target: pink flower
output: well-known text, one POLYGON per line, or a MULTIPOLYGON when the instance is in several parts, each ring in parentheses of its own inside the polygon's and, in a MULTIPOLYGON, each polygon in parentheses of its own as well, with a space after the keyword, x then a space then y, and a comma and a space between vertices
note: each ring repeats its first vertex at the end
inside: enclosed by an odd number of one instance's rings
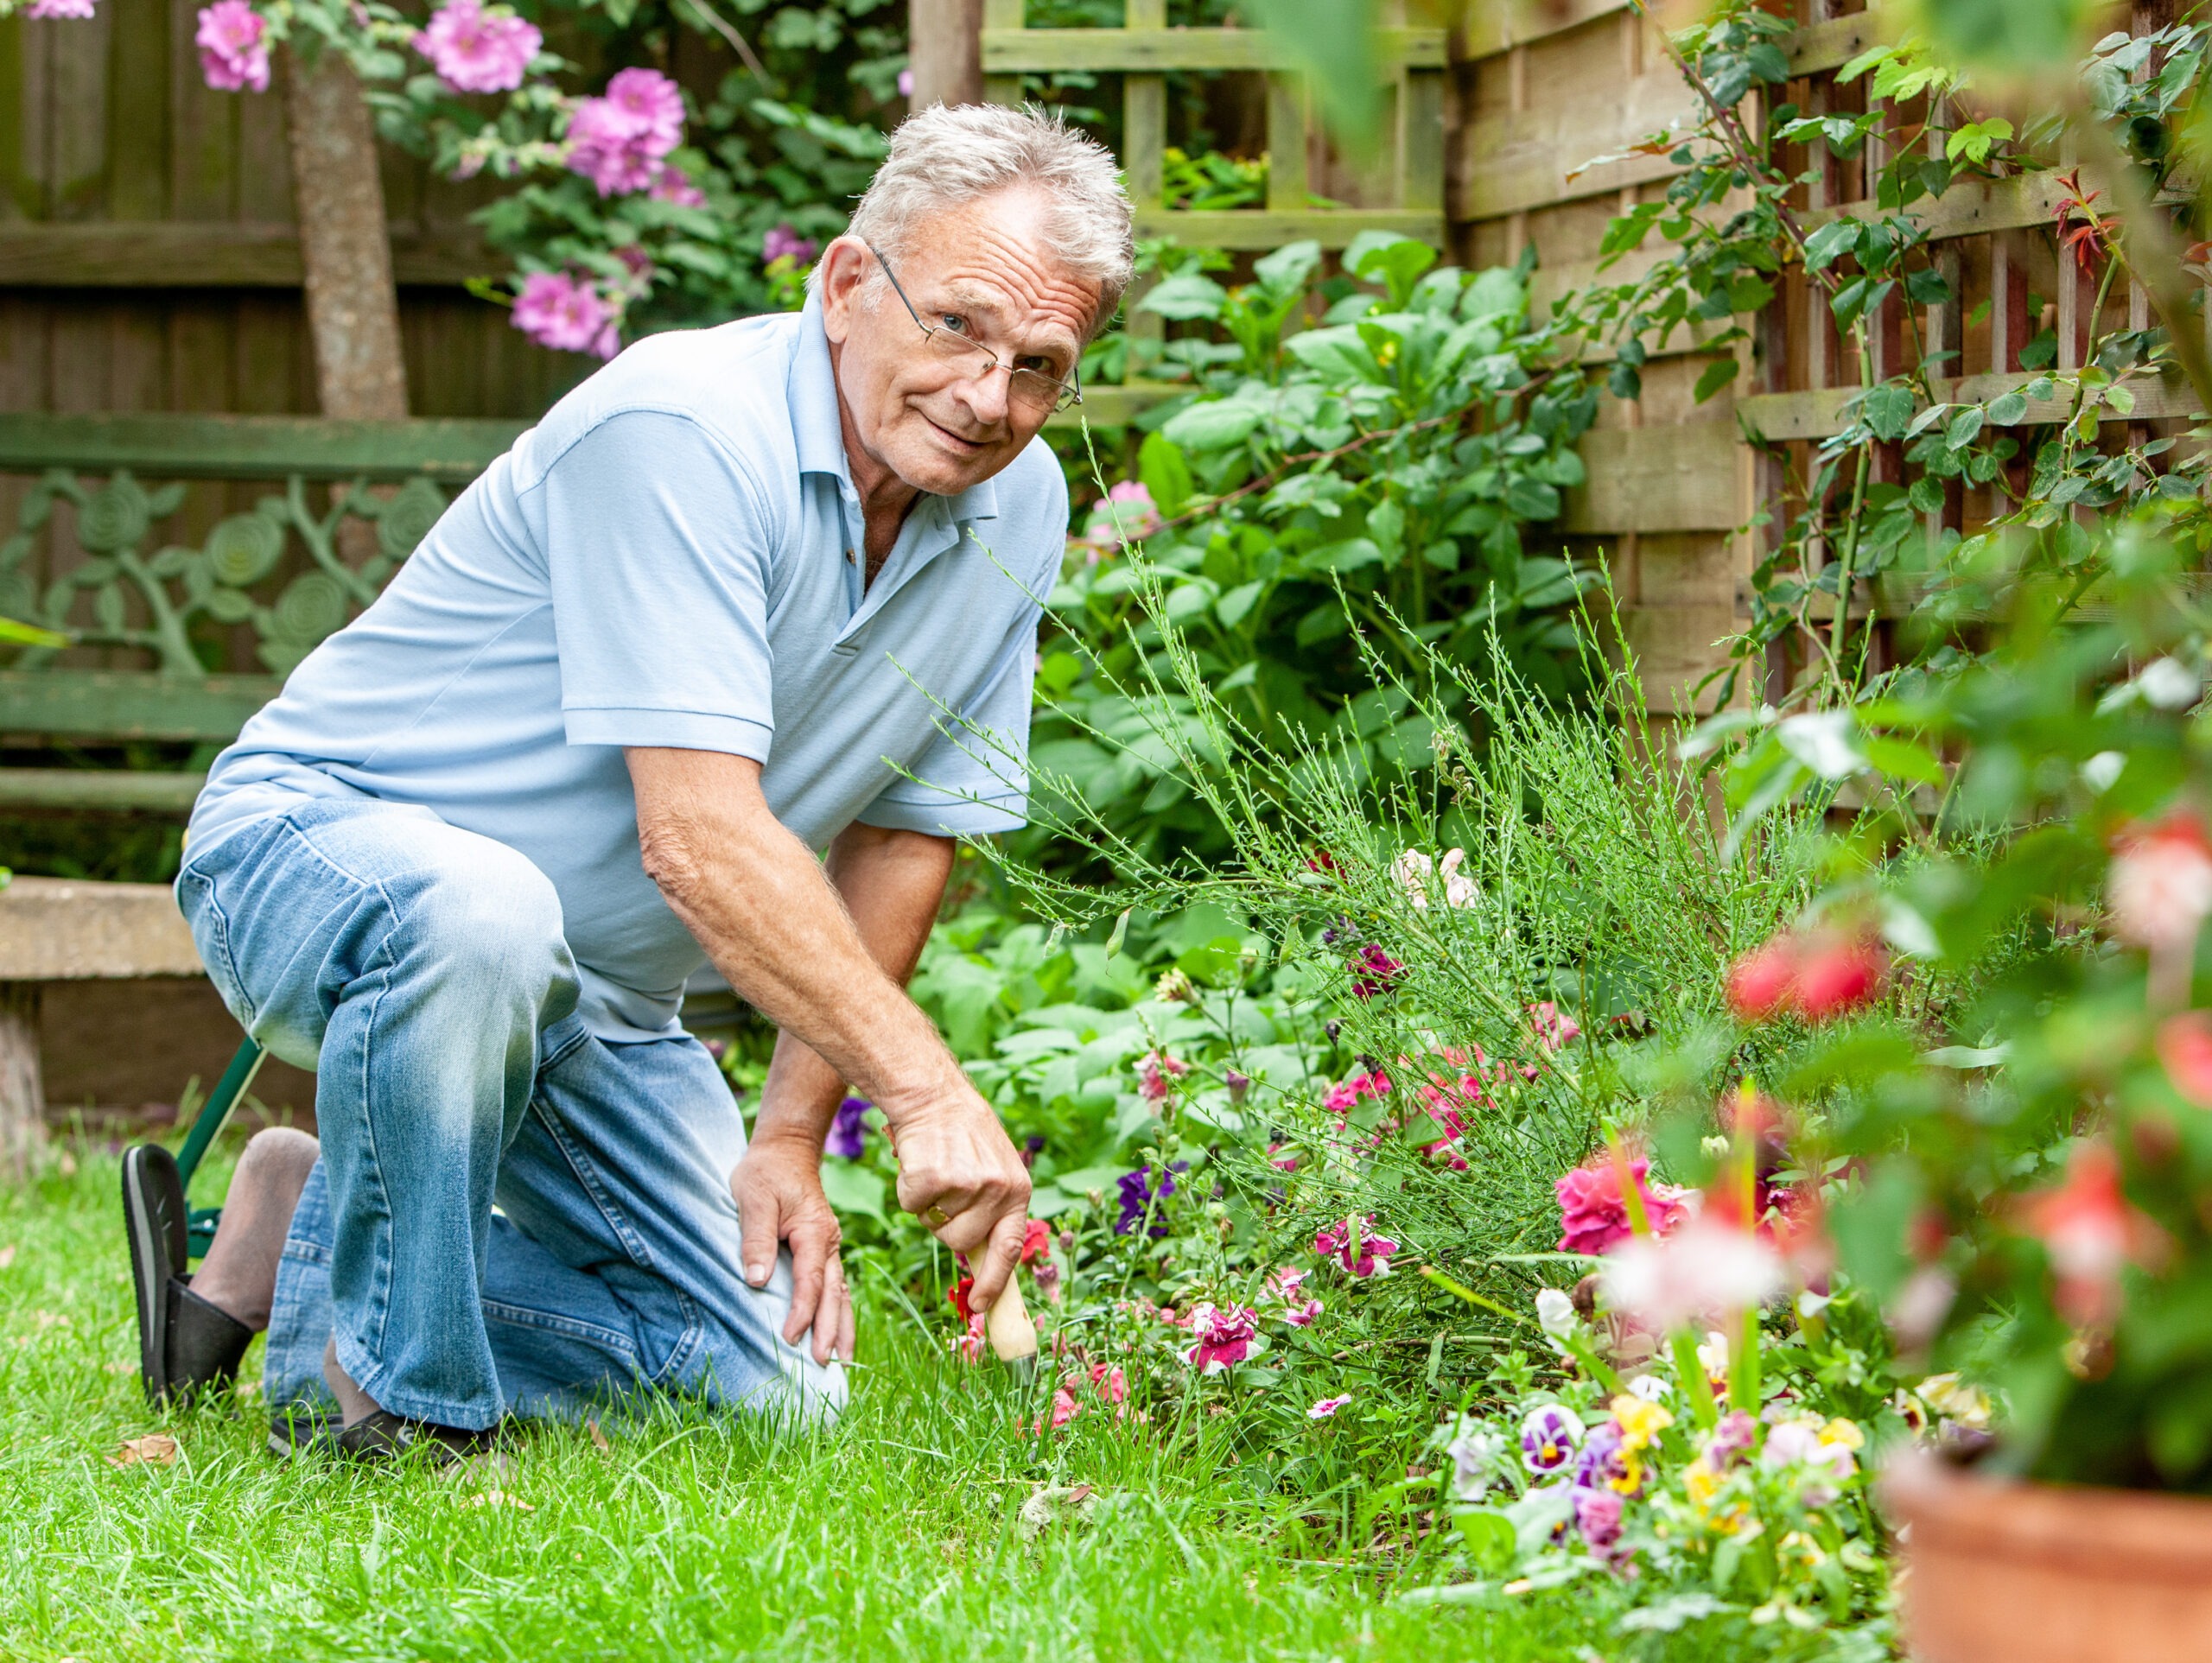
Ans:
POLYGON ((1080 1406, 1072 1392, 1064 1386, 1056 1391, 1053 1400, 1050 1424, 1055 1430, 1062 1427, 1077 1413, 1080 1406))
POLYGON ((1309 1273, 1304 1270, 1284 1266, 1271 1273, 1267 1279, 1265 1292, 1283 1305, 1280 1318, 1289 1326, 1300 1328, 1310 1327, 1325 1309, 1320 1300, 1305 1297, 1303 1285, 1309 1273))
POLYGON ((592 181, 601 196, 633 193, 655 187, 666 171, 662 162, 682 140, 683 114, 681 95, 674 82, 654 70, 635 68, 620 71, 610 79, 605 96, 581 100, 571 115, 568 130, 569 169, 592 181))
POLYGON ((1611 1489, 1588 1488, 1574 1493, 1575 1525, 1593 1554, 1601 1558, 1609 1557, 1620 1536, 1624 1497, 1611 1489))
MULTIPOLYGON (((1555 1192, 1561 1209, 1562 1235, 1559 1251, 1588 1254, 1603 1254, 1631 1235, 1618 1166, 1612 1155, 1602 1153, 1590 1164, 1572 1171, 1555 1181, 1555 1192)), ((1646 1220, 1654 1232, 1664 1233, 1682 1217, 1687 1209, 1670 1187, 1647 1184, 1648 1160, 1640 1157, 1627 1164, 1642 1202, 1646 1220)))
POLYGON ((1719 1321, 1763 1304, 1783 1286, 1783 1262, 1774 1247, 1756 1234, 1708 1217, 1698 1217, 1667 1236, 1637 1236, 1621 1242, 1608 1254, 1602 1283, 1609 1309, 1636 1317, 1657 1332, 1669 1331, 1693 1321, 1719 1321))
POLYGON ((1389 1275, 1388 1258, 1401 1250, 1400 1243, 1376 1234, 1372 1217, 1347 1218, 1341 1225, 1332 1224, 1316 1234, 1314 1247, 1318 1255, 1336 1258, 1348 1273, 1357 1279, 1389 1275))
POLYGON ((512 91, 520 86, 531 62, 543 46, 543 35, 534 24, 503 8, 487 10, 480 0, 448 0, 413 38, 413 47, 429 59, 439 78, 459 92, 488 93, 512 91))
POLYGON ((264 39, 266 22, 244 0, 218 0, 200 10, 195 39, 206 84, 216 90, 266 92, 270 82, 270 60, 264 39))
POLYGON ((1548 1054, 1554 1054, 1582 1034, 1579 1024, 1573 1018, 1560 1012, 1554 1001, 1547 1000, 1529 1006, 1529 1012, 1536 1038, 1548 1054))
POLYGON ((95 14, 95 0, 34 0, 23 15, 35 20, 90 20, 95 14))
POLYGON ((603 357, 613 355, 606 350, 614 321, 613 311, 588 281, 563 273, 539 272, 528 275, 513 308, 513 325, 536 343, 557 350, 575 352, 596 351, 603 357))
POLYGON ((664 162, 656 175, 650 194, 652 200, 689 208, 702 208, 707 206, 707 197, 680 168, 664 162))
POLYGON ((2177 809, 2154 824, 2130 831, 2121 838, 2109 873, 2107 888, 2114 931, 2125 941, 2155 950, 2171 950, 2192 945, 2205 917, 2212 912, 2212 842, 2200 817, 2190 809, 2177 809))
POLYGON ((1257 1332, 1257 1314, 1248 1308, 1233 1305, 1222 1309, 1207 1301, 1192 1310, 1188 1327, 1195 1342, 1181 1353, 1185 1362, 1208 1374, 1244 1362, 1257 1332))
POLYGON ((1323 1100, 1322 1108, 1341 1117, 1348 1114, 1364 1098, 1383 1099, 1391 1092, 1392 1083, 1386 1073, 1378 1069, 1354 1073, 1332 1087, 1323 1100))
POLYGON ((1352 1401, 1352 1394, 1347 1393, 1338 1396, 1325 1398, 1316 1401, 1306 1412, 1309 1419, 1318 1420, 1332 1418, 1339 1409, 1352 1401))
POLYGON ((915 86, 913 73, 911 68, 904 68, 899 72, 897 80, 897 90, 901 97, 909 98, 912 96, 915 86))
POLYGON ((1099 1396, 1106 1401, 1118 1405, 1125 1401, 1128 1393, 1126 1377, 1122 1368, 1101 1362, 1091 1365, 1089 1373, 1090 1381, 1099 1396))
POLYGON ((2212 1013, 2193 1010, 2171 1018, 2161 1025, 2156 1038, 2156 1048, 2169 1079, 2181 1095, 2199 1108, 2212 1109, 2212 1013))
POLYGON ((804 266, 812 261, 818 251, 818 243, 814 239, 801 236, 787 223, 782 223, 770 229, 763 238, 762 259, 765 265, 781 258, 789 258, 795 265, 804 266))
POLYGON ((1141 1060, 1139 1066, 1141 1095, 1150 1101, 1164 1101, 1170 1094, 1170 1081, 1187 1074, 1189 1065, 1158 1050, 1148 1051, 1141 1060))
POLYGON ((976 1313, 968 1318, 966 1329, 953 1342, 953 1350, 965 1362, 973 1363, 980 1361, 986 1343, 986 1316, 982 1313, 976 1313))

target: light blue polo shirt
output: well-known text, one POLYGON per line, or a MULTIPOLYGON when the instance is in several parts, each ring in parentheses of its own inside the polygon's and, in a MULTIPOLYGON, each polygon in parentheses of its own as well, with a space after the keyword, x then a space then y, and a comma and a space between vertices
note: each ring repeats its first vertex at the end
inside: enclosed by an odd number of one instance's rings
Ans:
POLYGON ((717 750, 760 760, 766 803, 782 823, 818 851, 849 822, 944 834, 1000 832, 1023 822, 1028 715, 1041 601, 1058 573, 1069 514, 1065 480, 1047 447, 1034 441, 1001 474, 954 498, 921 497, 872 587, 864 584, 861 509, 849 473, 827 343, 817 305, 802 312, 645 339, 583 383, 465 491, 368 610, 315 651, 215 764, 190 822, 194 848, 312 796, 359 794, 419 806, 525 854, 555 884, 593 1031, 613 1040, 674 1033, 683 985, 705 957, 643 871, 625 746, 717 750))

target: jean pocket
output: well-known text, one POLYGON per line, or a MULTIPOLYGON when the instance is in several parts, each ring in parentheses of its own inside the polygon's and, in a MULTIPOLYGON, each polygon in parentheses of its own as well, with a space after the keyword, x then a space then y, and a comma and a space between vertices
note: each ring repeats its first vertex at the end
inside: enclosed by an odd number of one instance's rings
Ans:
POLYGON ((245 990, 232 950, 228 920, 212 876, 188 866, 180 872, 175 886, 177 899, 209 978, 227 1008, 242 1026, 251 1031, 257 1012, 245 990))

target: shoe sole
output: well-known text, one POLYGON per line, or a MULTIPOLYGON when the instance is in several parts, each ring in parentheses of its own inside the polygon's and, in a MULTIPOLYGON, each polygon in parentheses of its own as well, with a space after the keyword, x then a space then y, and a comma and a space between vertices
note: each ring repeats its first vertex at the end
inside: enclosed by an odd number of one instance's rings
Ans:
POLYGON ((166 1374, 168 1279, 182 1267, 173 1254, 175 1221, 158 1216, 155 1188, 181 1190, 174 1158, 159 1145, 138 1145, 125 1152, 122 1171, 122 1194, 141 1335, 142 1382, 149 1402, 160 1404, 168 1397, 169 1383, 166 1374))

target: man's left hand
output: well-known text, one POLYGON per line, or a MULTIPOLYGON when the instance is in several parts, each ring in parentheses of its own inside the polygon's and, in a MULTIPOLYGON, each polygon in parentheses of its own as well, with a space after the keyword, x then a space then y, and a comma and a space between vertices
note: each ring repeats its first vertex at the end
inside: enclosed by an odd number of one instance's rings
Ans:
POLYGON ((785 1139, 764 1139, 753 1142, 730 1176, 730 1188, 741 1220, 741 1260, 746 1280, 755 1288, 765 1286, 774 1266, 779 1242, 788 1241, 793 1259, 793 1294, 782 1338, 793 1345, 812 1326, 812 1355, 817 1363, 852 1359, 855 1322, 839 1254, 842 1233, 820 1181, 821 1148, 785 1139))

